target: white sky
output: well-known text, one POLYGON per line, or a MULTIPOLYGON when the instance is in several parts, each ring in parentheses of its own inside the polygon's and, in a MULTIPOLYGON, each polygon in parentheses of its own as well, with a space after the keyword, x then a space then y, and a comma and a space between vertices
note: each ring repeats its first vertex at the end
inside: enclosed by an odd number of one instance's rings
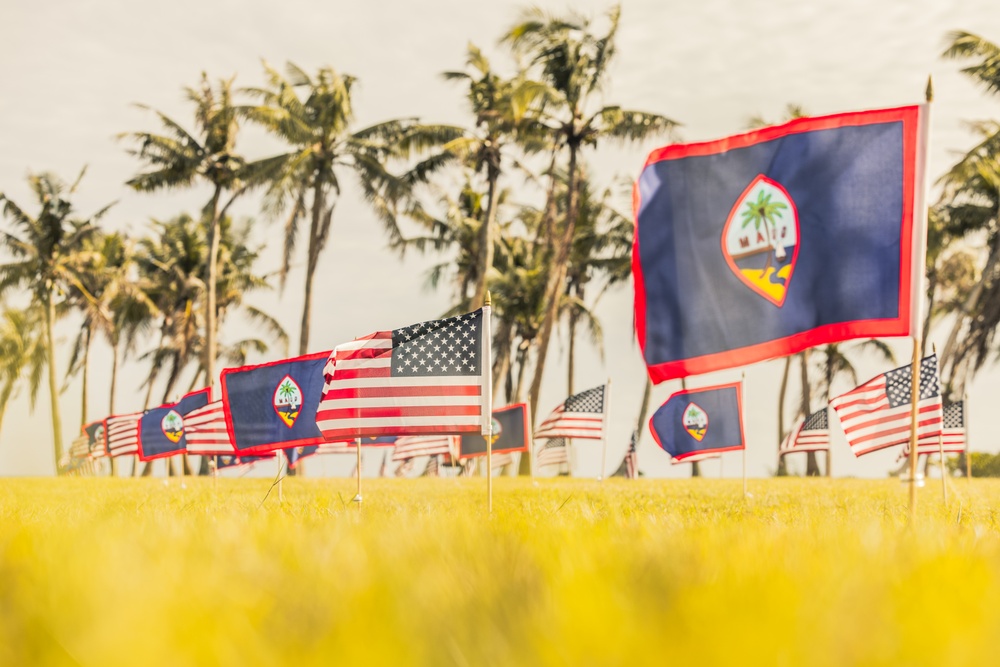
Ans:
MULTIPOLYGON (((515 20, 522 3, 445 0, 361 2, 241 1, 142 3, 129 0, 80 0, 49 3, 6 3, 0 25, 0 189, 25 206, 31 201, 24 177, 30 171, 52 171, 71 181, 84 164, 90 168, 75 202, 83 213, 119 200, 107 219, 110 226, 141 234, 152 217, 164 218, 199 208, 209 196, 203 191, 152 196, 133 193, 123 185, 139 166, 113 137, 123 131, 158 130, 154 117, 131 105, 140 101, 186 123, 191 113, 182 96, 182 86, 196 84, 203 69, 213 77, 237 76, 238 87, 261 84, 260 58, 279 66, 289 59, 309 71, 326 64, 361 78, 355 101, 359 127, 392 117, 417 116, 428 122, 469 124, 461 89, 441 80, 441 71, 461 68, 469 40, 485 49, 499 70, 508 64, 495 39, 515 20)), ((922 102, 926 77, 933 74, 936 94, 932 122, 931 175, 936 179, 971 141, 963 122, 1000 116, 997 98, 988 98, 957 74, 958 64, 940 59, 946 32, 960 28, 1000 41, 1000 14, 990 0, 774 0, 770 2, 625 0, 608 102, 661 113, 681 122, 683 140, 706 140, 742 131, 752 114, 778 120, 788 102, 802 105, 811 115, 922 102)), ((423 273, 434 257, 400 259, 388 251, 378 223, 348 186, 335 214, 332 239, 321 260, 311 346, 318 351, 372 331, 435 318, 447 307, 449 294, 424 289, 423 273)), ((605 358, 585 350, 577 372, 577 391, 613 378, 608 470, 618 465, 638 413, 644 378, 643 364, 631 334, 631 288, 607 296, 597 308, 605 329, 605 358)), ((0 475, 51 474, 53 469, 48 394, 43 388, 33 414, 24 395, 10 404, 0 437, 0 475)), ((781 360, 746 369, 750 476, 764 475, 775 466, 777 389, 781 360)), ((986 412, 1000 394, 1000 375, 991 367, 974 382, 970 398, 973 448, 997 451, 986 412)), ((256 295, 250 302, 279 317, 297 342, 303 275, 297 270, 284 294, 256 295)), ((635 177, 652 144, 588 156, 599 178, 635 177)), ((896 457, 887 451, 856 461, 841 441, 834 451, 835 475, 883 476, 896 457)), ((542 393, 541 410, 546 413, 566 396, 565 343, 555 340, 542 393)), ((106 414, 110 353, 99 344, 92 355, 91 420, 106 414)), ((686 476, 689 466, 672 466, 646 431, 640 447, 640 467, 651 476, 686 476)), ((130 362, 121 374, 116 406, 122 412, 141 408, 144 367, 130 362)), ((78 381, 62 397, 66 444, 80 422, 78 381)), ((257 235, 268 246, 261 269, 276 269, 279 262, 280 233, 260 222, 257 235)), ((600 461, 599 447, 583 445, 578 449, 577 474, 596 476, 600 461)), ((275 148, 269 140, 249 131, 240 147, 247 156, 262 157, 275 148)), ((56 331, 63 344, 58 368, 64 373, 74 325, 67 320, 56 331)), ((739 370, 690 379, 691 387, 738 379, 739 370)), ((656 387, 651 412, 680 386, 673 381, 656 387)), ((316 473, 347 470, 348 461, 312 465, 316 473)), ((587 0, 572 3, 581 11, 602 12, 608 4, 587 0)), ((727 454, 725 472, 738 474, 740 454, 727 454)), ((861 360, 863 380, 886 369, 861 360)), ((257 200, 246 199, 237 214, 256 215, 257 200)), ((568 3, 543 1, 544 8, 563 12, 568 3)), ((703 463, 706 474, 718 474, 718 462, 703 463)), ((908 359, 908 344, 896 345, 898 358, 908 359)))

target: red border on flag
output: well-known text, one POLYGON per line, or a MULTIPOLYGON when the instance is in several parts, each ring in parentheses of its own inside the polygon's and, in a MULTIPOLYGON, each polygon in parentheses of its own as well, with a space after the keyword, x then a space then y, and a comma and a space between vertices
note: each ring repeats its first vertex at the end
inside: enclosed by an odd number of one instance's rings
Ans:
MULTIPOLYGON (((642 170, 659 161, 717 154, 796 134, 821 130, 899 122, 903 123, 903 205, 901 213, 899 314, 896 318, 849 321, 817 327, 786 337, 716 353, 661 363, 646 366, 653 383, 747 365, 796 353, 808 348, 854 338, 906 336, 910 334, 914 218, 920 118, 920 105, 836 114, 827 116, 796 119, 786 123, 708 142, 670 145, 651 151, 642 170)), ((639 251, 638 218, 641 202, 638 179, 633 188, 633 214, 635 230, 633 245, 632 264, 635 294, 635 322, 637 338, 645 360, 646 336, 646 296, 639 251)))
POLYGON ((228 433, 236 455, 259 455, 269 453, 279 449, 285 449, 303 446, 319 445, 327 442, 321 435, 313 438, 301 438, 297 440, 272 443, 241 449, 237 446, 231 413, 229 409, 229 399, 226 381, 227 375, 238 372, 245 372, 251 370, 299 361, 304 361, 322 358, 328 359, 333 351, 320 352, 254 365, 223 369, 220 375, 220 381, 222 392, 223 411, 228 433))
MULTIPOLYGON (((742 382, 729 383, 700 388, 681 390, 670 395, 664 403, 664 405, 676 397, 691 394, 734 387, 736 391, 738 412, 740 420, 740 431, 742 443, 736 446, 729 446, 720 448, 700 449, 675 457, 671 456, 673 460, 679 462, 694 456, 735 451, 745 449, 746 434, 743 421, 742 390, 742 382)), ((653 417, 649 418, 648 426, 651 433, 661 450, 669 454, 660 440, 656 431, 653 427, 653 417)))
MULTIPOLYGON (((185 453, 186 449, 179 449, 174 451, 148 456, 144 456, 141 434, 141 424, 142 418, 140 418, 137 428, 138 451, 137 453, 140 461, 145 462, 185 453)), ((150 409, 171 408, 177 405, 185 399, 203 393, 207 395, 208 402, 211 402, 210 388, 206 387, 189 393, 183 396, 177 401, 160 405, 150 409)), ((107 429, 105 425, 105 433, 107 433, 107 429)))
MULTIPOLYGON (((525 437, 524 446, 518 448, 496 449, 492 449, 492 454, 503 453, 528 452, 530 447, 530 441, 528 421, 528 411, 527 404, 523 403, 519 403, 492 410, 493 414, 508 411, 519 407, 523 408, 523 425, 525 437)), ((458 459, 461 460, 473 459, 486 456, 486 451, 478 453, 463 455, 461 451, 461 436, 458 445, 458 459)))

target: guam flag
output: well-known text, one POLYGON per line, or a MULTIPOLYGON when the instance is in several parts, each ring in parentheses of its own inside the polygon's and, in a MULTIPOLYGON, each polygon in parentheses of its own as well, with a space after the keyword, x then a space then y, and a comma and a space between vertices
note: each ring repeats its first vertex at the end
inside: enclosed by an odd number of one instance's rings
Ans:
POLYGON ((138 452, 140 460, 145 461, 169 456, 186 451, 187 444, 184 435, 183 416, 196 409, 206 406, 209 401, 209 389, 205 388, 183 396, 177 403, 165 404, 145 412, 139 423, 139 445, 138 452))
POLYGON ((685 390, 673 394, 654 414, 650 420, 650 428, 656 442, 677 462, 710 454, 742 449, 745 445, 742 424, 742 409, 741 382, 699 389, 685 390))
POLYGON ((636 330, 652 381, 656 382, 748 364, 851 338, 909 335, 918 321, 925 237, 924 166, 926 118, 922 105, 803 119, 715 141, 663 147, 651 153, 634 189, 636 228, 633 251, 636 330))
POLYGON ((325 442, 316 423, 315 414, 321 398, 324 381, 323 369, 331 352, 327 351, 260 365, 223 369, 221 376, 222 398, 230 437, 238 455, 267 453, 279 449, 313 446, 325 442))
POLYGON ((88 447, 91 458, 98 458, 107 456, 107 451, 105 439, 104 420, 87 423, 83 428, 83 432, 87 435, 88 441, 88 447))
MULTIPOLYGON (((517 404, 494 410, 492 414, 492 453, 528 452, 529 448, 528 434, 530 431, 528 425, 527 404, 517 404)), ((460 459, 486 455, 487 451, 486 437, 479 434, 467 434, 461 434, 459 453, 460 459)))

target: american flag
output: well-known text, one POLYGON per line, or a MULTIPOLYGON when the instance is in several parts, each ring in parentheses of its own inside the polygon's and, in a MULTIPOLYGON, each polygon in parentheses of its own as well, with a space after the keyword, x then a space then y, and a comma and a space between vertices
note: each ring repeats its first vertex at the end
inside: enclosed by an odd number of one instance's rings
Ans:
POLYGON ((443 454, 451 454, 457 450, 459 436, 447 435, 426 435, 424 436, 404 436, 397 439, 395 449, 393 453, 393 460, 398 461, 423 456, 443 454))
MULTIPOLYGON (((853 453, 858 456, 889 447, 908 443, 910 437, 911 385, 911 364, 884 373, 853 390, 831 400, 830 404, 837 413, 853 453)), ((942 408, 936 354, 923 359, 920 366, 917 434, 919 447, 937 444, 942 425, 942 408)))
POLYGON ((779 448, 779 456, 787 453, 801 451, 826 451, 829 447, 829 432, 828 411, 825 407, 809 415, 805 420, 800 420, 792 430, 783 439, 779 448))
POLYGON ((637 454, 638 431, 633 431, 626 453, 620 465, 611 476, 614 477, 624 477, 630 479, 635 479, 638 477, 637 454))
POLYGON ((316 455, 335 454, 348 454, 357 455, 357 445, 353 440, 347 441, 330 442, 318 445, 314 453, 316 455))
POLYGON ((89 438, 86 433, 83 433, 71 442, 69 454, 72 458, 81 459, 88 458, 90 453, 89 444, 89 438))
POLYGON ((405 459, 396 469, 394 475, 396 477, 406 477, 412 471, 415 466, 415 459, 405 459))
MULTIPOLYGON (((957 401, 943 406, 943 426, 940 446, 936 441, 932 444, 928 444, 922 441, 918 443, 918 454, 939 454, 942 450, 946 453, 960 453, 966 451, 966 445, 964 419, 964 401, 957 401)), ((909 456, 909 444, 907 441, 902 456, 909 456)))
POLYGON ((104 420, 88 423, 82 428, 88 438, 89 456, 94 459, 106 457, 107 453, 105 441, 104 420))
POLYGON ((424 477, 440 477, 439 464, 439 455, 434 455, 429 457, 427 465, 421 476, 424 477))
POLYGON ((604 433, 606 384, 570 396, 548 416, 534 433, 534 439, 554 438, 602 439, 604 433))
POLYGON ((197 455, 208 456, 234 454, 235 450, 227 429, 223 402, 219 400, 193 410, 183 417, 183 422, 187 453, 197 455))
POLYGON ((105 430, 107 441, 107 446, 110 457, 116 457, 125 455, 138 454, 138 426, 143 413, 138 412, 129 414, 108 417, 105 421, 105 430))
POLYGON ((538 467, 542 467, 550 465, 567 464, 568 460, 567 446, 565 438, 555 438, 549 440, 537 450, 535 462, 538 467))
POLYGON ((490 424, 491 390, 489 348, 489 308, 484 308, 468 314, 377 333, 337 347, 331 354, 326 366, 323 396, 316 414, 316 421, 326 440, 334 440, 372 435, 411 435, 486 432, 490 424))

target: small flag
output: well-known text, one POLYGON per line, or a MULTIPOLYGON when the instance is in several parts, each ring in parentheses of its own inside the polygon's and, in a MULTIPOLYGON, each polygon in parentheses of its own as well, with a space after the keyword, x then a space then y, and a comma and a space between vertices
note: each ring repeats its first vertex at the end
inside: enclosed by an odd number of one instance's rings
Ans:
POLYGON ((634 188, 636 223, 632 260, 635 291, 635 327, 651 379, 656 382, 735 367, 795 353, 810 347, 860 337, 903 336, 914 330, 922 294, 917 279, 923 272, 923 196, 926 105, 806 118, 710 142, 670 145, 651 152, 634 188))
POLYGON ((191 411, 184 418, 184 427, 187 453, 205 456, 224 455, 232 455, 235 451, 226 424, 223 402, 218 400, 191 411))
POLYGON ((78 459, 82 459, 89 458, 89 439, 86 433, 82 433, 71 442, 69 451, 71 458, 78 459))
MULTIPOLYGON (((918 445, 918 454, 939 454, 942 450, 946 453, 960 453, 966 451, 964 419, 964 401, 957 401, 943 406, 943 425, 940 445, 937 443, 931 444, 921 441, 918 445)), ((905 444, 900 458, 906 458, 909 454, 909 444, 908 440, 905 444)))
POLYGON ((610 476, 615 477, 624 477, 628 479, 638 479, 637 449, 637 443, 639 436, 638 430, 634 430, 630 438, 629 446, 619 468, 610 476))
POLYGON ((604 436, 606 384, 570 396, 547 417, 534 433, 534 440, 557 438, 590 439, 601 440, 604 436))
MULTIPOLYGON (((879 375, 853 390, 831 400, 830 404, 837 413, 852 452, 858 456, 896 445, 908 444, 910 439, 911 417, 911 380, 912 364, 879 375)), ((939 389, 938 367, 936 354, 922 359, 919 376, 918 424, 917 430, 918 447, 929 446, 937 447, 942 425, 942 401, 939 389)))
POLYGON ((104 422, 109 457, 137 454, 138 450, 138 431, 139 421, 143 415, 142 411, 130 414, 107 417, 104 422))
POLYGON ((549 440, 537 450, 535 464, 539 467, 543 467, 553 465, 568 464, 568 448, 565 438, 555 438, 549 440))
POLYGON ((107 452, 105 440, 104 420, 87 423, 83 428, 84 433, 88 436, 88 447, 91 458, 101 458, 107 456, 107 452))
POLYGON ((184 417, 191 411, 206 406, 209 401, 209 387, 186 394, 177 402, 162 405, 146 411, 140 421, 139 430, 139 447, 138 452, 140 460, 147 461, 170 456, 185 451, 186 445, 184 417))
POLYGON ((683 390, 670 396, 649 420, 650 428, 656 442, 677 461, 699 460, 707 455, 743 449, 745 445, 742 424, 742 394, 741 383, 733 383, 699 389, 683 390))
POLYGON ((424 477, 440 477, 439 466, 439 455, 434 455, 429 457, 427 465, 421 476, 424 477))
POLYGON ((422 456, 445 454, 450 454, 456 451, 459 437, 451 435, 426 435, 422 436, 406 436, 398 438, 393 455, 394 462, 422 456))
POLYGON ((221 375, 222 397, 229 432, 236 450, 240 454, 266 453, 278 449, 310 446, 325 442, 315 420, 315 411, 321 399, 323 383, 323 369, 330 352, 321 352, 260 365, 224 369, 221 375))
POLYGON ((800 451, 824 451, 829 449, 829 433, 828 408, 824 407, 809 415, 806 419, 798 421, 795 426, 785 437, 782 441, 779 448, 779 455, 800 451))
POLYGON ((422 323, 390 331, 382 331, 337 347, 330 355, 325 370, 323 397, 316 414, 317 423, 328 441, 373 435, 407 435, 485 433, 489 425, 489 397, 491 384, 488 346, 489 309, 485 308, 464 315, 422 323))
MULTIPOLYGON (((493 410, 492 433, 492 450, 494 454, 498 453, 527 452, 529 447, 528 440, 529 429, 527 408, 527 404, 517 404, 493 410)), ((486 436, 474 432, 474 434, 462 434, 459 444, 459 458, 465 458, 486 455, 486 436)))

